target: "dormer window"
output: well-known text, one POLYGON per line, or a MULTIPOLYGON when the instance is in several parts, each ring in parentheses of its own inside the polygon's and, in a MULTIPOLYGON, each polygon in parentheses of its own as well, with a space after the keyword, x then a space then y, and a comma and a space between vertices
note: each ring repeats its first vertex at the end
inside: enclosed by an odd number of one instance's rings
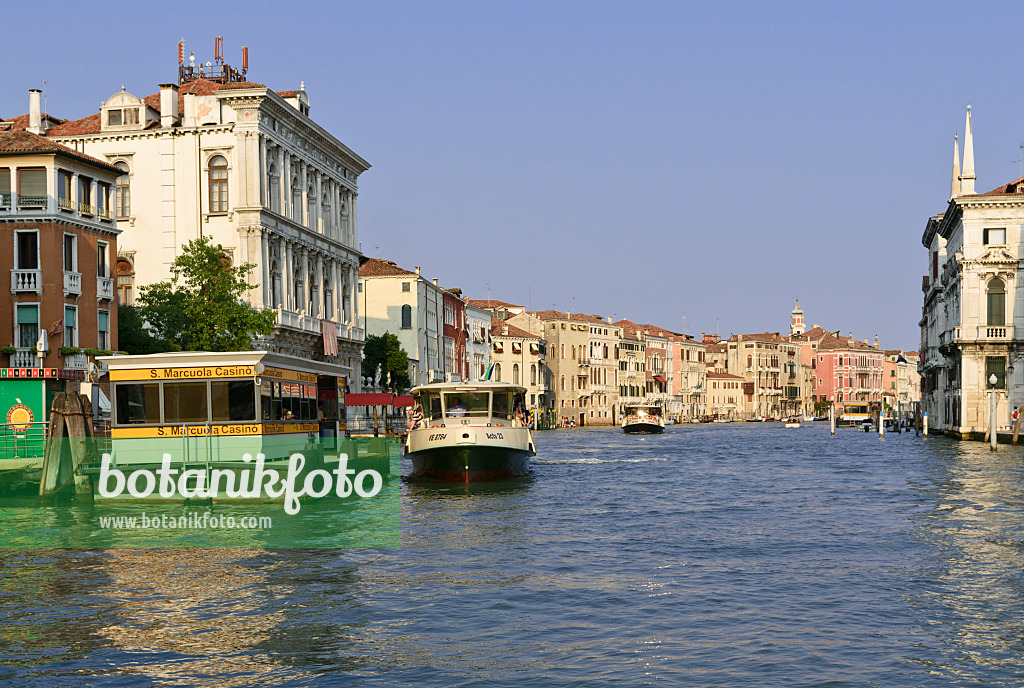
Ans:
POLYGON ((147 125, 150 120, 158 119, 158 115, 147 113, 148 108, 145 103, 130 93, 126 93, 123 89, 111 96, 102 106, 101 121, 103 130, 128 130, 139 129, 147 125))
POLYGON ((107 122, 108 126, 136 125, 139 123, 139 115, 137 106, 132 108, 112 109, 107 111, 107 122))

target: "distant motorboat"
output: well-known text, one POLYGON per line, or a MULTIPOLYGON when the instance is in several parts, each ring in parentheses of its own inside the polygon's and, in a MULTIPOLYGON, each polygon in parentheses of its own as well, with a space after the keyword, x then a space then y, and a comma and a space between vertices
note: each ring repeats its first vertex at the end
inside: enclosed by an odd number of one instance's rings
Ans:
POLYGON ((630 434, 647 434, 662 433, 665 425, 660 404, 651 403, 649 404, 628 404, 623 407, 624 415, 621 426, 624 432, 630 434))

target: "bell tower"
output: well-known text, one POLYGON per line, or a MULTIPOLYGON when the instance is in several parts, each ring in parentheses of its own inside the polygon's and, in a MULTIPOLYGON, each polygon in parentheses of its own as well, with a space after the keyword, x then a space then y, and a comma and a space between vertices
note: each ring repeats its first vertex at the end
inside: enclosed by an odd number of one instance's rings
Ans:
POLYGON ((801 309, 797 298, 795 309, 792 311, 791 326, 791 336, 793 335, 802 334, 805 330, 803 311, 801 309))

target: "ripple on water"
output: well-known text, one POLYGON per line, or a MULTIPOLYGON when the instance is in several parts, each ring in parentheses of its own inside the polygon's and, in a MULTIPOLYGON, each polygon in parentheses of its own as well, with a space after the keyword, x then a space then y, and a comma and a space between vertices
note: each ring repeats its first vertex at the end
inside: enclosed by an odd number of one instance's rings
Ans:
POLYGON ((833 438, 821 423, 787 431, 768 423, 669 427, 664 434, 637 439, 612 428, 537 433, 539 452, 531 477, 487 486, 402 484, 402 547, 394 550, 334 550, 8 551, 0 559, 0 685, 57 687, 94 685, 627 686, 654 684, 709 686, 899 686, 1020 685, 1024 677, 1024 449, 1002 447, 994 454, 972 443, 841 431, 833 438))

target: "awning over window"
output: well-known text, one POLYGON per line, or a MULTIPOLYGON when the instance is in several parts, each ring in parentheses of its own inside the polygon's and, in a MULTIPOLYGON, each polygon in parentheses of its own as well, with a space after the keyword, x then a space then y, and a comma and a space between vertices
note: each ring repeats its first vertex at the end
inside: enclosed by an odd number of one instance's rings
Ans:
POLYGON ((653 379, 658 382, 664 384, 667 380, 663 377, 658 375, 655 375, 653 379))

